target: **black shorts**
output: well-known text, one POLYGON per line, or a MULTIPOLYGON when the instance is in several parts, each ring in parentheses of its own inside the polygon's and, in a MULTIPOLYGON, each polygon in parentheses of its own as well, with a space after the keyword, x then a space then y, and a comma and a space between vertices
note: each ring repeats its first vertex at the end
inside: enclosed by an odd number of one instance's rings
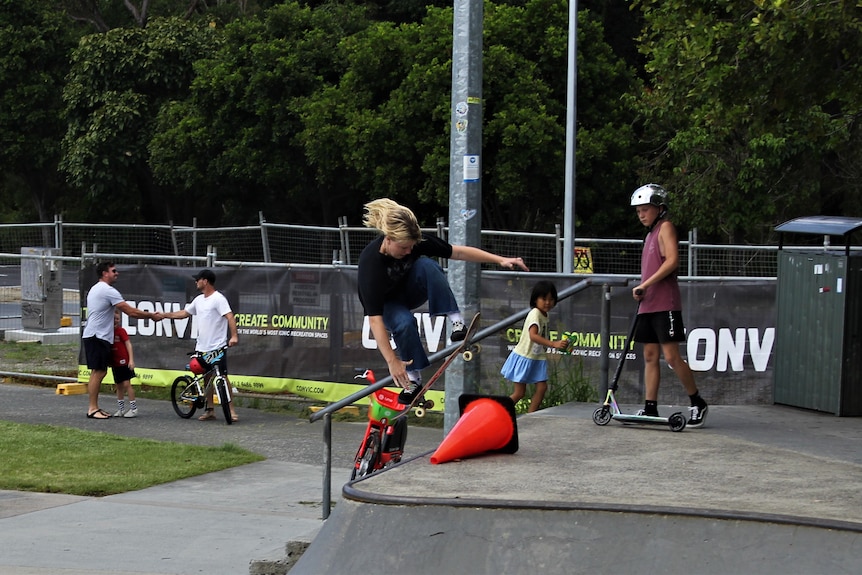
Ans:
MULTIPOLYGON (((202 362, 206 367, 207 371, 208 371, 217 364, 222 375, 228 375, 227 356, 227 350, 225 350, 220 359, 211 363, 203 361, 202 362)), ((201 353, 212 353, 210 352, 198 352, 201 353)))
POLYGON ((107 371, 112 355, 111 349, 112 345, 110 342, 94 337, 83 338, 83 342, 87 365, 90 370, 103 371, 107 371))
POLYGON ((116 366, 112 367, 113 378, 115 383, 118 384, 123 382, 128 381, 135 377, 134 371, 127 366, 116 366))
POLYGON ((652 343, 685 342, 686 336, 681 310, 675 310, 640 314, 637 319, 637 324, 634 332, 633 341, 641 343, 652 343))

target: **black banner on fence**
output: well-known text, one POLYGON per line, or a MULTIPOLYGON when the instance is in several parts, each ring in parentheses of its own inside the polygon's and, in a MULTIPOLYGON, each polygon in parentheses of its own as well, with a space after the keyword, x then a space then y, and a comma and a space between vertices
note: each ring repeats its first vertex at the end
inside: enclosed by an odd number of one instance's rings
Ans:
MULTIPOLYGON (((388 375, 357 298, 355 268, 255 268, 216 268, 216 288, 228 298, 236 317, 240 342, 227 353, 231 383, 240 390, 267 393, 289 392, 331 403, 359 389, 353 378, 358 370, 373 369, 388 375)), ((704 397, 714 404, 755 404, 772 402, 772 356, 775 316, 775 283, 767 281, 683 283, 684 320, 689 338, 682 348, 704 397)), ((175 378, 183 374, 198 333, 196 319, 151 321, 123 317, 133 345, 140 384, 169 387, 175 378)), ((573 355, 549 354, 555 370, 570 371, 599 387, 600 371, 602 286, 592 286, 559 303, 550 313, 551 339, 559 339, 564 332, 572 332, 577 342, 573 355)), ((143 310, 170 311, 181 309, 197 295, 192 275, 196 269, 165 266, 118 266, 121 272, 115 286, 130 304, 143 310)), ((639 347, 625 341, 636 306, 628 287, 611 289, 610 374, 624 349, 629 354, 620 382, 619 401, 637 403, 642 400, 642 363, 639 347)), ((583 275, 570 278, 497 274, 481 278, 482 328, 490 326, 528 307, 531 288, 538 279, 553 279, 559 291, 583 279, 583 275)), ((506 326, 481 343, 481 393, 503 393, 508 389, 498 370, 518 340, 522 324, 506 326)), ((446 347, 449 326, 445 317, 431 317, 424 308, 415 312, 421 335, 431 353, 446 347)), ((661 403, 688 404, 681 385, 666 365, 662 369, 661 403)), ((88 374, 82 357, 78 380, 86 381, 88 374)), ((441 400, 443 386, 431 396, 441 400)), ((85 299, 89 284, 82 289, 82 303, 85 299)))

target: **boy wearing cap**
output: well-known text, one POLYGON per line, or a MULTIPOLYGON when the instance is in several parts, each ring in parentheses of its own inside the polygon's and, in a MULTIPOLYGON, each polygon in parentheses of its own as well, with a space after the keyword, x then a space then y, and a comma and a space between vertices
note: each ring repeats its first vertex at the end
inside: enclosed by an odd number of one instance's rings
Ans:
MULTIPOLYGON (((235 346, 238 342, 238 333, 234 314, 226 297, 215 289, 216 276, 210 269, 204 269, 193 276, 200 294, 182 310, 160 314, 159 319, 183 319, 194 315, 198 316, 198 336, 195 351, 202 352, 211 352, 227 346, 235 346)), ((204 421, 216 419, 213 404, 213 390, 209 386, 206 399, 207 403, 205 413, 197 419, 204 421)), ((226 352, 218 362, 221 372, 227 378, 226 352)), ((232 401, 230 407, 232 421, 236 423, 238 419, 232 401)))

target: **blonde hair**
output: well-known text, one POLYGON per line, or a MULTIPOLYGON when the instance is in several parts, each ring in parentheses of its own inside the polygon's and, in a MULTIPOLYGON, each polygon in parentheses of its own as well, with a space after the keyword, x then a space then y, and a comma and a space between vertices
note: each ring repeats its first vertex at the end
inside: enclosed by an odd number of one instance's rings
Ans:
POLYGON ((421 242, 421 229, 415 216, 411 210, 387 198, 380 198, 364 205, 365 212, 363 223, 366 227, 378 229, 384 236, 396 242, 408 241, 421 242))

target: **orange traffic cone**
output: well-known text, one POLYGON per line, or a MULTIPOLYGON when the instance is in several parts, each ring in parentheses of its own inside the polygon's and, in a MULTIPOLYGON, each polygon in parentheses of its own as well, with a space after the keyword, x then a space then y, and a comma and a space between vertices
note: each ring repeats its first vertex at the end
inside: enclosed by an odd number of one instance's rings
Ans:
POLYGON ((509 396, 460 396, 459 403, 462 409, 462 415, 430 459, 432 465, 468 457, 490 451, 513 453, 518 449, 514 404, 509 396))

